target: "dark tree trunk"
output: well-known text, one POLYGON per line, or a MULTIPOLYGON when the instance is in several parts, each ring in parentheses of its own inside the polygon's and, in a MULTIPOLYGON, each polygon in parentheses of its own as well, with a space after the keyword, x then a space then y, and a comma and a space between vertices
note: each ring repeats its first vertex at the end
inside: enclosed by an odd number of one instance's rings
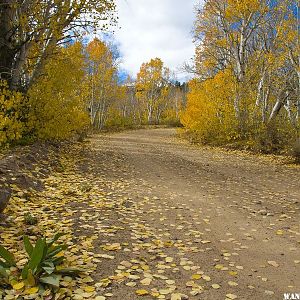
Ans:
POLYGON ((6 80, 10 83, 12 77, 12 73, 14 66, 15 49, 14 40, 15 29, 13 24, 15 17, 15 9, 12 5, 14 1, 12 0, 0 0, 0 78, 6 80))

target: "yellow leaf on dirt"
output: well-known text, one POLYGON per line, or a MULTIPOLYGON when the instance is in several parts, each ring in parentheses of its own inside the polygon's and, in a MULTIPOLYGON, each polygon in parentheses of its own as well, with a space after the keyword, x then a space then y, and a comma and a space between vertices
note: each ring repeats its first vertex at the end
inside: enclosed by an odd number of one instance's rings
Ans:
POLYGON ((201 290, 194 290, 189 293, 193 296, 197 296, 200 292, 201 294, 201 290))
POLYGON ((232 300, 237 299, 237 296, 234 294, 226 294, 226 296, 227 298, 232 300))
POLYGON ((211 243, 211 241, 207 240, 202 240, 201 242, 202 244, 206 244, 211 243))
POLYGON ((277 268, 278 266, 279 268, 279 264, 275 261, 268 261, 268 264, 272 266, 277 268))
POLYGON ((150 285, 152 281, 152 279, 150 278, 146 278, 142 280, 139 282, 143 285, 150 285))
POLYGON ((175 281, 173 280, 166 280, 166 283, 169 285, 174 285, 175 283, 175 281))
POLYGON ((219 270, 223 269, 224 266, 219 264, 218 264, 214 267, 219 270))
POLYGON ((135 282, 129 282, 125 284, 127 285, 125 286, 133 287, 137 285, 137 283, 135 282))
POLYGON ((234 271, 230 271, 229 274, 233 276, 236 276, 238 273, 234 271))
POLYGON ((103 247, 103 250, 110 251, 114 251, 121 250, 121 245, 119 243, 115 243, 113 244, 108 244, 103 247))
POLYGON ((177 293, 175 293, 171 295, 171 300, 181 300, 182 299, 181 294, 177 293))
POLYGON ((135 293, 140 296, 148 295, 150 293, 146 290, 140 289, 142 290, 136 290, 136 292, 135 293))
POLYGON ((233 286, 238 286, 238 284, 236 282, 230 281, 229 280, 228 285, 233 286))
POLYGON ((166 295, 171 293, 173 291, 169 289, 162 289, 158 291, 160 292, 159 293, 163 295, 166 295))
POLYGON ((148 265, 143 265, 141 266, 144 271, 148 271, 150 269, 148 265))
POLYGON ((201 277, 206 281, 211 281, 211 280, 210 276, 204 275, 201 277))
POLYGON ((265 290, 265 294, 270 295, 274 295, 274 292, 273 291, 265 290))
POLYGON ((89 292, 94 292, 95 291, 95 287, 93 286, 87 286, 84 288, 85 292, 91 293, 89 292))
POLYGON ((202 278, 202 275, 200 274, 193 274, 191 277, 191 279, 196 280, 198 280, 202 278))
POLYGON ((93 282, 94 280, 89 276, 88 276, 84 278, 83 277, 82 282, 87 283, 93 282))
POLYGON ((161 295, 157 292, 151 292, 151 296, 155 297, 156 298, 157 298, 161 295))

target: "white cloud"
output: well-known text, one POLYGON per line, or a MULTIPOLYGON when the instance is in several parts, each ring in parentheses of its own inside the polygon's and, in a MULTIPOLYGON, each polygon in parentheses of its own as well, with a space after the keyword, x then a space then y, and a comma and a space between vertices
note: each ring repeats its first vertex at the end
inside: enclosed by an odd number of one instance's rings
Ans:
POLYGON ((148 61, 152 58, 159 57, 164 61, 166 66, 170 68, 177 73, 178 79, 182 80, 187 74, 181 74, 177 71, 184 63, 189 61, 194 56, 194 46, 192 42, 192 29, 195 15, 194 8, 199 1, 195 0, 116 0, 117 4, 120 29, 117 29, 115 36, 117 41, 120 45, 120 50, 123 57, 121 67, 135 77, 142 63, 148 61))

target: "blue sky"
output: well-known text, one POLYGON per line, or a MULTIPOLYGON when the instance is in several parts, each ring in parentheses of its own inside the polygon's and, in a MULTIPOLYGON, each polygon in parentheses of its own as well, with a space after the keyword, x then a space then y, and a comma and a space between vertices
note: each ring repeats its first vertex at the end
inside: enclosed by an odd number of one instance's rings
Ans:
POLYGON ((189 62, 194 54, 194 49, 192 33, 193 24, 195 17, 195 6, 200 1, 192 0, 116 0, 117 5, 120 29, 115 29, 115 38, 119 46, 122 57, 121 68, 131 75, 135 77, 142 63, 148 61, 152 58, 159 57, 165 62, 166 66, 172 69, 176 74, 179 80, 184 80, 188 75, 178 70, 185 62, 189 62))

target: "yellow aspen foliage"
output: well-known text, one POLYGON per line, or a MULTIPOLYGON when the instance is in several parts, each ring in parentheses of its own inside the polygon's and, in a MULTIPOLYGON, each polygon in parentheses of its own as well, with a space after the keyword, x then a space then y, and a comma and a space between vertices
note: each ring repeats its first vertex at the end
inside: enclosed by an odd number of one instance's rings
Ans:
POLYGON ((110 107, 108 111, 108 115, 105 124, 106 127, 116 127, 121 128, 127 126, 131 126, 134 124, 134 120, 132 114, 133 107, 127 103, 127 90, 126 86, 117 86, 119 87, 115 87, 115 100, 110 107))
POLYGON ((205 0, 202 6, 197 11, 194 33, 196 47, 195 60, 193 69, 198 79, 191 82, 187 108, 181 117, 182 123, 191 131, 195 133, 203 142, 219 143, 235 141, 234 144, 269 152, 273 150, 285 149, 288 144, 293 144, 295 139, 299 136, 300 108, 299 34, 299 18, 295 1, 285 0, 273 3, 255 0, 205 0))
POLYGON ((14 91, 9 90, 6 82, 1 80, 0 85, 0 146, 20 139, 25 129, 24 120, 24 103, 26 99, 22 93, 14 91))
POLYGON ((34 134, 39 138, 44 139, 61 139, 66 138, 73 134, 82 130, 88 123, 88 116, 86 112, 85 93, 85 75, 84 70, 85 64, 81 43, 76 43, 65 48, 58 48, 55 57, 51 58, 47 63, 43 74, 31 88, 28 93, 31 108, 29 119, 29 123, 33 129, 34 134))
POLYGON ((143 63, 137 76, 136 87, 136 96, 138 100, 145 108, 145 119, 147 120, 148 124, 159 123, 160 115, 162 112, 162 108, 164 105, 167 94, 166 86, 170 76, 170 70, 164 66, 163 61, 159 58, 155 58, 146 63, 143 63))
POLYGON ((111 50, 107 44, 96 38, 88 44, 86 49, 89 73, 88 74, 89 89, 88 96, 88 106, 90 117, 90 124, 97 129, 101 129, 104 127, 108 117, 108 111, 118 97, 118 90, 117 65, 115 59, 111 50))
POLYGON ((262 4, 262 1, 256 0, 228 0, 227 3, 226 14, 224 15, 228 18, 245 17, 249 17, 250 14, 254 12, 259 10, 263 5, 264 9, 267 6, 262 4))
POLYGON ((201 142, 220 142, 229 141, 235 139, 237 135, 234 109, 232 102, 232 96, 234 88, 234 83, 231 72, 227 70, 219 73, 213 78, 200 83, 196 78, 189 83, 189 92, 187 96, 187 107, 181 116, 181 122, 187 129, 194 133, 201 142))
POLYGON ((57 46, 66 41, 72 39, 74 35, 77 37, 82 37, 92 30, 107 29, 108 25, 114 25, 116 20, 114 16, 115 4, 113 0, 107 0, 97 1, 93 0, 75 1, 46 1, 30 0, 20 1, 12 0, 1 3, 0 17, 1 21, 1 40, 0 73, 2 79, 6 79, 11 89, 19 90, 20 89, 25 90, 34 83, 43 72, 44 65, 49 57, 55 53, 57 46), (26 81, 22 80, 25 72, 27 76, 26 81))

